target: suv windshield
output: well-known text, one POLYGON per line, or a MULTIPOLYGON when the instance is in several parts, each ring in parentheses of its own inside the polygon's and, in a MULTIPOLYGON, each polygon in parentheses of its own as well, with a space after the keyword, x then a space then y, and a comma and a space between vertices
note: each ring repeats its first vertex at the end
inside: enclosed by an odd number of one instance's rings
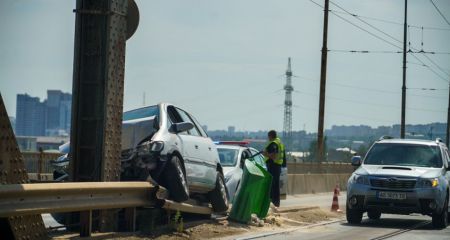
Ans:
POLYGON ((156 116, 157 116, 159 120, 159 109, 157 105, 153 105, 155 106, 151 106, 137 109, 124 112, 123 117, 123 121, 138 119, 147 117, 156 116))
POLYGON ((441 155, 438 147, 436 146, 418 145, 410 144, 380 143, 376 143, 369 152, 365 160, 364 159, 364 164, 371 165, 388 165, 411 166, 423 167, 440 168, 442 167, 443 163, 441 159, 441 155))
POLYGON ((217 148, 219 149, 216 150, 218 150, 220 162, 222 166, 235 166, 237 162, 238 155, 239 149, 217 148))

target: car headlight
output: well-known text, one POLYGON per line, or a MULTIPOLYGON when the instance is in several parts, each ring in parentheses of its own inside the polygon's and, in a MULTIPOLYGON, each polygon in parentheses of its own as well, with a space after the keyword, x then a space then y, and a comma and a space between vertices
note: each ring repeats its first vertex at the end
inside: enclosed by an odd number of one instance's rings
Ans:
POLYGON ((361 175, 355 174, 353 177, 353 182, 355 182, 357 184, 370 185, 369 180, 369 179, 368 175, 361 175))
POLYGON ((417 186, 420 188, 434 188, 438 186, 439 186, 439 179, 437 178, 432 178, 430 179, 419 179, 417 186))
POLYGON ((161 152, 162 151, 164 147, 164 143, 159 141, 152 142, 148 141, 137 146, 136 151, 138 156, 146 156, 152 153, 159 152, 161 152))
POLYGON ((150 150, 152 152, 161 152, 163 150, 164 146, 164 142, 158 141, 154 141, 156 142, 152 142, 150 150))

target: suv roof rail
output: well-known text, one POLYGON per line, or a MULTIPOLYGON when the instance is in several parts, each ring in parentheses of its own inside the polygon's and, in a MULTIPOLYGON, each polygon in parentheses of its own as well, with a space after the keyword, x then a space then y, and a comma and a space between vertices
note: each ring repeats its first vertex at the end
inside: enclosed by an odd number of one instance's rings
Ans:
POLYGON ((443 143, 442 139, 440 138, 436 138, 435 142, 436 140, 436 143, 443 143))
POLYGON ((389 139, 393 139, 393 137, 391 136, 386 135, 381 137, 380 137, 378 141, 389 139))

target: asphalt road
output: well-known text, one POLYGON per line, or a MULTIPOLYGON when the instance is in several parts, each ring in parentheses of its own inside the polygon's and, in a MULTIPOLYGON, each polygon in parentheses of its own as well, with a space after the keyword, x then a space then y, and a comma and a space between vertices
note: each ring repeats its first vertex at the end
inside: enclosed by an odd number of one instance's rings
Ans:
MULTIPOLYGON (((348 225, 344 217, 342 221, 326 225, 322 225, 311 227, 303 227, 296 230, 285 233, 263 237, 259 237, 256 239, 285 240, 285 239, 318 240, 350 239, 355 240, 379 240, 383 239, 402 240, 435 240, 450 239, 450 227, 443 229, 434 229, 431 224, 431 217, 416 214, 407 216, 399 215, 383 214, 379 221, 369 220, 365 215, 361 224, 356 226, 348 225)), ((325 210, 330 210, 333 193, 321 193, 319 194, 311 194, 291 196, 281 202, 282 207, 303 206, 318 206, 325 210)), ((339 204, 341 209, 345 209, 346 194, 343 191, 339 197, 339 204)))
POLYGON ((366 216, 360 225, 354 226, 348 225, 345 220, 340 222, 327 225, 319 226, 308 228, 303 228, 287 233, 258 238, 259 239, 283 240, 287 239, 322 240, 347 239, 358 239, 379 240, 383 239, 402 240, 435 240, 450 239, 450 227, 438 230, 434 229, 431 225, 431 218, 426 216, 418 215, 403 216, 384 214, 381 219, 377 221, 367 219, 366 216))
MULTIPOLYGON (((331 207, 333 196, 333 192, 327 193, 309 194, 293 195, 289 195, 286 200, 282 200, 280 206, 282 207, 305 206, 317 206, 325 210, 329 210, 331 207)), ((341 192, 338 198, 340 209, 345 209, 346 196, 346 192, 341 192)))

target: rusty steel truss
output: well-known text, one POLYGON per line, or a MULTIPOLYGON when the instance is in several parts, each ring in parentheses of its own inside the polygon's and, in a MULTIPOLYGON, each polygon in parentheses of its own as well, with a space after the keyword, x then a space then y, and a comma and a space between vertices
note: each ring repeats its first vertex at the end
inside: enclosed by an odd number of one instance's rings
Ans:
MULTIPOLYGON (((7 184, 19 184, 28 182, 28 176, 25 167, 23 157, 20 152, 9 119, 1 94, 0 95, 0 180, 1 184, 0 188, 3 189, 9 185, 7 184)), ((0 218, 0 239, 47 239, 47 234, 41 215, 36 215, 22 216, 9 216, 0 218)))

